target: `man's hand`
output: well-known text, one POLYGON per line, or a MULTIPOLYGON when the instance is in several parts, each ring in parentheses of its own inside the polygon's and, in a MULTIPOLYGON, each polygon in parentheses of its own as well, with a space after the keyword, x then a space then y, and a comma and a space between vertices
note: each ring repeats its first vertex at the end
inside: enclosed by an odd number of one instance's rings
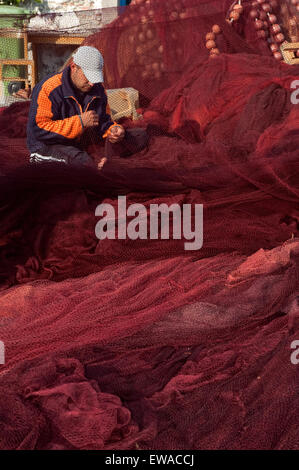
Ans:
POLYGON ((109 142, 114 143, 121 141, 124 138, 125 132, 124 128, 120 125, 116 125, 118 126, 115 126, 110 129, 110 133, 107 138, 108 138, 109 142))
POLYGON ((88 111, 81 114, 81 116, 84 128, 93 127, 98 125, 99 123, 99 117, 95 111, 93 110, 89 111, 88 111))

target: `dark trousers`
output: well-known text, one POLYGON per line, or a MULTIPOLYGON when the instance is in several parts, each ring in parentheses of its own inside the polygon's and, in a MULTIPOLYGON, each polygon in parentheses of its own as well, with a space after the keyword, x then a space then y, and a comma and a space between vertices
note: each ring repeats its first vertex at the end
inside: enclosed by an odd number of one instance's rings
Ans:
MULTIPOLYGON (((95 168, 96 164, 93 158, 81 147, 79 147, 57 144, 53 145, 44 145, 41 150, 31 153, 30 158, 30 163, 55 162, 59 162, 78 167, 79 166, 86 166, 95 168)), ((125 157, 129 156, 142 150, 148 145, 149 137, 145 129, 141 128, 127 129, 123 140, 117 143, 111 143, 106 138, 104 155, 108 159, 114 156, 125 157)))

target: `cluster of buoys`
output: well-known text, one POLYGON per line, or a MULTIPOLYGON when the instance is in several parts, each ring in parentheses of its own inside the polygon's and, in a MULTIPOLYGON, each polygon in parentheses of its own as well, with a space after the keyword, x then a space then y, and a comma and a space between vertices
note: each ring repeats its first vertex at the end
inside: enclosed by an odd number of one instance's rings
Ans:
POLYGON ((211 58, 217 57, 220 53, 220 52, 217 46, 216 39, 217 35, 221 34, 221 29, 219 25, 215 24, 214 26, 213 24, 211 31, 206 34, 206 45, 207 49, 209 49, 211 58))
MULTIPOLYGON (((281 44, 285 41, 285 36, 283 32, 282 27, 279 23, 277 13, 279 6, 278 0, 253 0, 251 3, 251 9, 249 12, 249 17, 253 20, 257 35, 260 40, 266 41, 275 59, 282 60, 283 58, 280 48, 281 44)), ((221 31, 219 25, 214 25, 211 31, 206 34, 206 46, 210 53, 210 57, 217 57, 220 53, 219 49, 217 46, 216 37, 221 31)), ((244 12, 244 8, 242 4, 242 0, 238 0, 233 3, 228 12, 226 19, 228 23, 232 24, 236 23, 244 12)), ((298 12, 299 8, 299 0, 288 0, 293 8, 295 7, 298 12)), ((297 21, 295 17, 290 20, 290 27, 293 27, 297 32, 297 21)), ((294 53, 299 58, 299 49, 294 53)), ((296 40, 296 34, 293 39, 290 40, 296 40)))
POLYGON ((251 9, 249 14, 254 23, 254 26, 257 31, 257 35, 259 39, 266 41, 275 59, 282 61, 283 57, 280 51, 280 45, 285 41, 285 37, 282 31, 282 28, 279 22, 276 12, 279 6, 277 0, 254 0, 251 4, 251 9))
MULTIPOLYGON (((275 59, 281 61, 283 58, 280 48, 281 44, 285 41, 285 36, 281 25, 278 18, 279 3, 278 0, 252 0, 249 15, 254 24, 256 31, 257 37, 267 43, 275 59)), ((206 47, 209 51, 211 59, 220 55, 220 51, 217 45, 217 35, 221 34, 221 29, 219 25, 215 24, 205 37, 206 43, 206 47)), ((154 10, 145 7, 150 4, 150 0, 132 0, 131 5, 138 5, 145 11, 139 11, 139 18, 144 28, 148 27, 144 23, 151 21, 154 16, 154 10)), ((236 0, 229 9, 226 19, 227 22, 231 24, 237 23, 244 11, 244 7, 241 0, 236 0)), ((175 8, 172 8, 168 15, 170 20, 189 18, 192 8, 188 8, 188 4, 185 2, 179 5, 175 8)), ((136 49, 137 56, 144 52, 142 44, 152 40, 154 34, 151 29, 138 33, 138 40, 140 44, 136 49)), ((293 10, 299 11, 299 0, 287 0, 293 10)), ((152 66, 152 72, 158 76, 163 71, 158 68, 155 62, 152 66)), ((290 24, 297 32, 297 21, 295 17, 290 20, 290 24)), ((299 58, 299 48, 294 54, 299 58)), ((123 18, 129 23, 131 18, 123 18)), ((134 42, 135 38, 130 38, 130 42, 134 42)), ((182 53, 180 48, 178 53, 182 53)), ((145 72, 149 73, 150 69, 145 72)), ((133 12, 130 16, 134 15, 133 12)))

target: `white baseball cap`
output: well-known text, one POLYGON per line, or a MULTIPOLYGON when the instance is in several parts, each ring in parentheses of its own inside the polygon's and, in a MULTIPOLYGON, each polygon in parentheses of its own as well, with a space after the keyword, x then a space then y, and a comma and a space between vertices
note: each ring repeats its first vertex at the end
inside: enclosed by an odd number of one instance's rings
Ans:
POLYGON ((98 83, 104 83, 103 71, 103 67, 104 63, 102 55, 95 47, 87 46, 81 46, 76 51, 73 56, 73 60, 75 64, 79 66, 82 70, 88 81, 93 84, 98 83))

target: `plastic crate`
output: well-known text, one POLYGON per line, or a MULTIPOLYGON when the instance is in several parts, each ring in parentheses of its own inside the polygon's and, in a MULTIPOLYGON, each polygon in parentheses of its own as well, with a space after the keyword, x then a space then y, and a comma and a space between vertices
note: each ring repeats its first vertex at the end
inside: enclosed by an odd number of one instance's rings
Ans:
POLYGON ((137 110, 139 107, 139 93, 137 89, 131 88, 122 88, 118 89, 109 89, 105 91, 107 91, 108 103, 110 107, 111 113, 112 118, 116 121, 123 117, 129 117, 135 120, 139 119, 142 115, 138 115, 137 110))

